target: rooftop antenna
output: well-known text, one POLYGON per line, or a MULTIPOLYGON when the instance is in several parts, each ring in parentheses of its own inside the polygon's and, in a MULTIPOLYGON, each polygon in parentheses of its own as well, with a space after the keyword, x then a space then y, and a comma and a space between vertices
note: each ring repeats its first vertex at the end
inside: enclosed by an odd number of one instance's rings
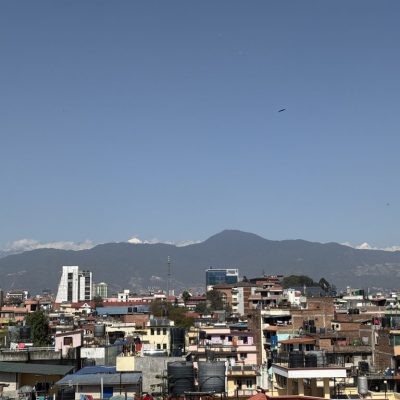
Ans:
POLYGON ((171 258, 172 257, 168 256, 167 261, 168 268, 167 275, 167 300, 170 292, 171 280, 171 258))

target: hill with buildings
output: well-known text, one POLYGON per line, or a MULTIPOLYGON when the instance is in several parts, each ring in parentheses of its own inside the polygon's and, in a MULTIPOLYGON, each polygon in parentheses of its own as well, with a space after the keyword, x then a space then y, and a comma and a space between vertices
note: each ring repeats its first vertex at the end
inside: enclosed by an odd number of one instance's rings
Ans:
POLYGON ((305 274, 317 280, 323 277, 340 288, 350 285, 357 287, 383 287, 390 288, 399 286, 400 266, 400 252, 392 252, 376 250, 361 250, 334 243, 321 244, 302 240, 292 240, 274 241, 265 239, 257 235, 234 230, 226 230, 211 237, 203 242, 181 247, 163 243, 150 244, 112 243, 99 245, 91 249, 78 251, 50 249, 41 249, 8 256, 0 259, 0 281, 3 289, 18 288, 27 288, 33 293, 39 293, 44 287, 56 291, 62 265, 78 265, 83 270, 87 269, 93 272, 94 282, 106 281, 115 290, 126 288, 137 290, 151 286, 166 288, 167 272, 167 257, 171 256, 172 287, 180 289, 192 286, 204 285, 205 269, 211 266, 217 268, 239 268, 241 276, 253 277, 268 274, 305 274))

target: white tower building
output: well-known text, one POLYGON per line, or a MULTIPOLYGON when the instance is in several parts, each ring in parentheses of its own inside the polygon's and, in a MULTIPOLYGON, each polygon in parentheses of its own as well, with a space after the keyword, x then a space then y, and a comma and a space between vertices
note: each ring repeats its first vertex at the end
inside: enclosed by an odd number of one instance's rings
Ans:
POLYGON ((79 266, 63 266, 62 275, 60 281, 56 298, 56 303, 67 302, 75 302, 88 300, 92 300, 92 273, 88 271, 79 271, 79 266))

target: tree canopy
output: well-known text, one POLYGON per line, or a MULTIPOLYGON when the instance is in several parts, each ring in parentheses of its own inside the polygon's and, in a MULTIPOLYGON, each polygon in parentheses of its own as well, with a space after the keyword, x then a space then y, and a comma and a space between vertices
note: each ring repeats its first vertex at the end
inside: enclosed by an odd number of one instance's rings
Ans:
POLYGON ((221 293, 215 290, 209 290, 206 295, 209 305, 209 309, 212 311, 223 310, 224 306, 222 298, 221 293))
POLYGON ((186 316, 187 310, 186 308, 177 306, 160 300, 151 303, 150 309, 152 314, 156 317, 161 318, 167 318, 173 321, 177 327, 189 328, 189 327, 193 326, 194 319, 186 316))
POLYGON ((34 312, 27 315, 26 321, 26 325, 31 326, 33 345, 39 347, 43 346, 47 346, 51 344, 51 334, 49 325, 49 321, 47 316, 43 310, 38 310, 34 312))
POLYGON ((291 276, 284 277, 282 281, 282 285, 284 288, 303 287, 303 286, 310 287, 319 287, 326 292, 331 292, 335 287, 329 283, 325 278, 321 278, 318 283, 311 278, 307 276, 303 275, 289 275, 291 276))

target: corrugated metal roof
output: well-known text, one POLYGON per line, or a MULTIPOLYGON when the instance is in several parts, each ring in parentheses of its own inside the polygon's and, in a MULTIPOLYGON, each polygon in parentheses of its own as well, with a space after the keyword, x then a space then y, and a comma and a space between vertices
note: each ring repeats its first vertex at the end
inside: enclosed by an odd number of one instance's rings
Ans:
POLYGON ((136 305, 134 306, 115 306, 97 307, 96 310, 99 316, 100 315, 131 315, 147 313, 149 312, 149 306, 143 305, 136 305))
POLYGON ((116 367, 114 366, 108 367, 110 366, 89 366, 81 369, 74 374, 79 375, 94 374, 98 374, 100 373, 105 374, 116 373, 116 367))
POLYGON ((40 364, 25 363, 15 362, 0 362, 0 372, 23 373, 33 373, 39 375, 61 375, 63 376, 72 370, 74 367, 70 365, 62 365, 40 364))
POLYGON ((104 385, 119 385, 120 383, 124 385, 137 384, 141 381, 142 377, 142 372, 134 372, 132 373, 116 373, 112 374, 108 373, 92 374, 85 374, 81 375, 77 374, 70 374, 66 376, 55 384, 59 386, 68 385, 92 385, 96 386, 101 384, 101 378, 104 385))
POLYGON ((310 338, 293 338, 291 339, 283 340, 279 340, 279 343, 282 344, 288 344, 305 343, 312 343, 316 342, 316 339, 310 338))

